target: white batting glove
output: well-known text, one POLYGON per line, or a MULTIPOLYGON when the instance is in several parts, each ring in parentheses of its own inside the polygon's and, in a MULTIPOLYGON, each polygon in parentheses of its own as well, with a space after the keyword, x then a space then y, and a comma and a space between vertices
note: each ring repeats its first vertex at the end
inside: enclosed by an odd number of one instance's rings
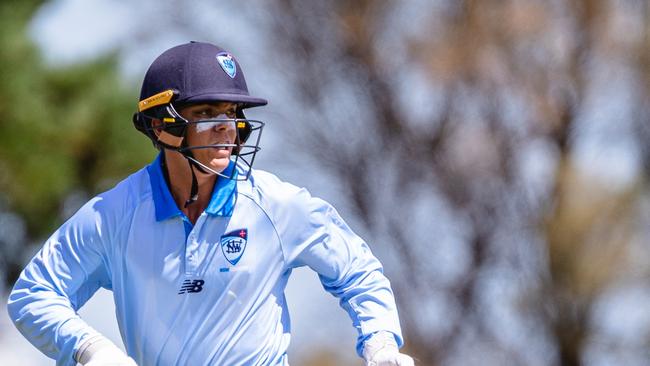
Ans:
POLYGON ((414 366, 414 361, 410 356, 400 353, 393 334, 386 331, 380 331, 370 337, 370 339, 364 342, 363 356, 366 362, 366 366, 414 366))
POLYGON ((100 335, 87 339, 81 346, 74 356, 75 360, 84 366, 137 366, 134 360, 126 355, 126 354, 108 339, 100 335))

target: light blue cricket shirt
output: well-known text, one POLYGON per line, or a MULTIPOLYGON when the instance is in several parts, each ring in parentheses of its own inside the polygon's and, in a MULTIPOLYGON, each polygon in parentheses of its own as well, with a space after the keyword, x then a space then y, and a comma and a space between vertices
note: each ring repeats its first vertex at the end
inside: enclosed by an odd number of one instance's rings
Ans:
POLYGON ((305 265, 317 272, 325 289, 338 298, 358 331, 357 353, 361 353, 362 341, 377 330, 392 331, 401 347, 401 332, 392 290, 379 262, 362 239, 350 230, 331 205, 290 184, 281 181, 270 173, 254 170, 247 181, 217 180, 210 203, 193 226, 178 209, 164 179, 159 156, 153 163, 130 176, 110 190, 90 200, 51 236, 22 272, 9 297, 7 309, 17 328, 32 344, 60 365, 75 365, 73 355, 86 337, 97 334, 76 312, 101 287, 113 291, 118 325, 128 354, 140 365, 283 365, 288 363, 286 353, 290 340, 290 323, 284 292, 291 269, 305 265))

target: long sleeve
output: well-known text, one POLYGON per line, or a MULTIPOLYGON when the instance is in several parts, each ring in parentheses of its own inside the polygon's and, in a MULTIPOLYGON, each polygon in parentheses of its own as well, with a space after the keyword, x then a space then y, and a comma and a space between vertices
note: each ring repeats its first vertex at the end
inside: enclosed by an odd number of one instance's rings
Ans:
POLYGON ((311 196, 305 189, 299 189, 289 184, 281 183, 282 189, 274 188, 275 192, 285 192, 279 195, 280 201, 273 209, 275 224, 281 238, 285 258, 290 268, 306 265, 318 273, 321 282, 326 290, 340 300, 341 307, 346 310, 358 332, 357 345, 357 352, 361 357, 363 341, 373 333, 383 330, 393 333, 399 346, 403 344, 396 305, 389 281, 384 275, 382 265, 364 241, 354 233, 329 203, 311 196))
POLYGON ((49 357, 57 360, 57 365, 76 365, 73 355, 83 339, 97 334, 76 312, 100 287, 110 288, 110 283, 102 239, 102 216, 94 207, 100 203, 101 198, 95 198, 88 203, 49 238, 42 248, 28 264, 20 275, 8 298, 8 312, 18 330, 36 347, 49 357))

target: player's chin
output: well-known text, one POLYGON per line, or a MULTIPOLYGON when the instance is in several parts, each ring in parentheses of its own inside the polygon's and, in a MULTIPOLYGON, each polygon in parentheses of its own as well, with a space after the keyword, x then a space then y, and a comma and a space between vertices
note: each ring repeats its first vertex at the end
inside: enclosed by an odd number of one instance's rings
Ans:
POLYGON ((230 154, 226 155, 228 156, 214 157, 210 160, 210 161, 208 165, 211 169, 217 172, 223 172, 228 166, 230 162, 230 154))
POLYGON ((210 170, 221 173, 229 166, 230 162, 231 153, 230 149, 221 148, 217 149, 209 149, 205 155, 200 159, 210 170))

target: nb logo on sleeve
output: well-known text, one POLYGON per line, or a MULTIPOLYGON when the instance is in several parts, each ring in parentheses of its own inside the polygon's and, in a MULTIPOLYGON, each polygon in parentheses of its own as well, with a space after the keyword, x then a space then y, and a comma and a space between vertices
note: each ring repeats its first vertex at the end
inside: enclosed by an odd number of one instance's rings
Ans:
POLYGON ((194 280, 189 280, 189 279, 184 281, 180 290, 177 294, 192 293, 197 293, 202 291, 205 281, 200 279, 194 280))

